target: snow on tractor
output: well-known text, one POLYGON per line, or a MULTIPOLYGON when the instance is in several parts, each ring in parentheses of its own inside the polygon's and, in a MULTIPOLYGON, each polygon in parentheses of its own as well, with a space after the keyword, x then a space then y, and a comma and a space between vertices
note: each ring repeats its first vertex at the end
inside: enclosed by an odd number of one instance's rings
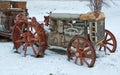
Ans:
MULTIPOLYGON (((32 48, 34 55, 34 56, 39 57, 44 56, 44 55, 46 48, 48 48, 49 45, 65 47, 67 52, 68 60, 80 65, 86 64, 88 67, 92 67, 94 64, 96 60, 96 50, 104 50, 106 55, 108 51, 111 53, 115 52, 117 45, 117 44, 116 40, 114 36, 110 31, 105 29, 105 16, 103 12, 99 11, 93 11, 95 12, 90 12, 86 14, 80 14, 62 13, 50 13, 49 16, 45 16, 45 21, 44 19, 45 24, 37 22, 35 17, 29 18, 26 15, 22 13, 17 14, 15 18, 15 24, 11 24, 15 26, 12 27, 11 37, 14 44, 14 48, 17 50, 14 52, 20 52, 18 51, 21 46, 23 46, 22 50, 24 50, 24 54, 26 57, 27 48, 30 47, 32 48), (50 32, 47 35, 43 26, 45 25, 49 25, 50 32)), ((1 26, 4 27, 6 26, 1 23, 1 26)), ((7 25, 6 27, 10 26, 9 25, 9 23, 5 25, 7 25)), ((97 9, 98 8, 94 9, 97 10, 97 9)), ((7 29, 4 30, 7 31, 7 29)), ((1 29, 3 29, 2 27, 1 29)))

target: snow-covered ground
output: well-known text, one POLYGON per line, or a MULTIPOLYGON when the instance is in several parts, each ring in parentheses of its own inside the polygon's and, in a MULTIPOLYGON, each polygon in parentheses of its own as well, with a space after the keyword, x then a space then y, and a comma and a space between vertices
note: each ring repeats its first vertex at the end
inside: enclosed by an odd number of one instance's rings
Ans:
MULTIPOLYGON (((95 67, 89 68, 85 66, 79 66, 73 63, 67 61, 67 56, 58 54, 49 50, 46 50, 46 54, 44 58, 35 58, 29 55, 28 55, 25 57, 22 56, 22 54, 17 54, 13 53, 13 43, 11 42, 0 42, 0 74, 3 75, 119 75, 120 73, 120 49, 119 51, 120 45, 119 47, 120 41, 120 35, 119 37, 120 31, 119 32, 120 9, 120 2, 119 0, 115 0, 116 6, 110 3, 108 3, 112 5, 111 6, 110 8, 103 8, 104 13, 105 11, 106 19, 106 29, 110 30, 115 36, 117 40, 118 45, 117 46, 116 52, 109 55, 100 55, 101 53, 100 54, 99 52, 100 57, 96 59, 96 62, 94 66, 95 67)), ((39 21, 43 20, 43 16, 50 12, 50 11, 55 12, 74 13, 86 13, 91 10, 86 6, 87 4, 87 2, 74 1, 56 1, 32 0, 28 0, 27 5, 28 10, 29 8, 29 15, 37 17, 38 22, 39 21)))

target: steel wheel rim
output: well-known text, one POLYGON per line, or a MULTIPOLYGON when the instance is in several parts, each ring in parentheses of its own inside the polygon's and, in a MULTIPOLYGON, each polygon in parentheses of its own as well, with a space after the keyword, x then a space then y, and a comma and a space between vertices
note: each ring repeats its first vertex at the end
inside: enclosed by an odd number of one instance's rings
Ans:
MULTIPOLYGON (((27 48, 29 45, 31 47, 35 56, 37 56, 37 51, 34 47, 33 45, 38 43, 35 43, 39 41, 37 40, 39 39, 35 38, 35 36, 37 33, 38 32, 33 33, 28 29, 32 26, 28 24, 30 24, 31 23, 22 22, 24 23, 19 23, 19 24, 15 26, 14 31, 18 30, 18 33, 21 33, 17 35, 19 36, 15 38, 20 38, 15 40, 14 41, 14 42, 19 44, 19 42, 22 46, 23 44, 24 56, 26 56, 27 48), (23 25, 26 25, 25 29, 27 30, 23 31, 21 27, 19 27, 23 25)), ((35 28, 33 25, 32 27, 35 29, 35 28)), ((15 37, 14 35, 13 39, 15 37)), ((13 35, 15 34, 14 32, 13 35)), ((19 45, 19 47, 20 47, 20 46, 19 45)))
POLYGON ((95 51, 91 43, 89 43, 91 42, 87 40, 83 37, 73 37, 75 38, 71 39, 67 47, 67 52, 68 58, 69 60, 73 60, 74 62, 74 63, 78 64, 76 63, 80 63, 80 65, 86 64, 88 67, 92 67, 94 65, 96 57, 95 51), (72 48, 73 44, 71 43, 73 43, 77 40, 82 41, 84 42, 83 46, 80 47, 78 42, 75 46, 76 46, 76 48, 74 51, 72 48))

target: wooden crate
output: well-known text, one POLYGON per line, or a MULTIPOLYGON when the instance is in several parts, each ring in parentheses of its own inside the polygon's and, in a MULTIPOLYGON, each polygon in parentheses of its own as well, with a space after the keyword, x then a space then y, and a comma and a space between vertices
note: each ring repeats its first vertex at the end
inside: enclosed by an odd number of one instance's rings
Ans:
POLYGON ((0 10, 6 9, 11 7, 11 3, 8 1, 0 1, 0 10))
POLYGON ((12 2, 12 7, 15 8, 26 8, 26 2, 12 2))

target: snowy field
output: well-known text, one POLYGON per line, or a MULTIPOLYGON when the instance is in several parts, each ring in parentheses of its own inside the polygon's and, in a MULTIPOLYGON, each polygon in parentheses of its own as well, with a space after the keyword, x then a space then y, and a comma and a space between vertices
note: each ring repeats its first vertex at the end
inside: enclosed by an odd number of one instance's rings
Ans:
MULTIPOLYGON (((22 56, 22 54, 17 54, 13 53, 13 43, 11 42, 0 42, 0 75, 119 75, 120 73, 120 33, 120 28, 119 24, 120 20, 120 4, 117 3, 120 3, 120 1, 119 0, 115 0, 116 6, 111 3, 108 3, 112 6, 110 8, 106 7, 106 9, 104 6, 103 11, 105 12, 106 18, 106 29, 110 30, 115 36, 117 40, 118 45, 117 46, 116 52, 109 55, 104 55, 100 53, 99 54, 100 57, 96 59, 96 62, 94 66, 95 67, 89 68, 85 66, 80 66, 73 63, 67 61, 67 56, 65 55, 61 55, 49 50, 46 50, 46 54, 44 58, 35 58, 29 55, 28 55, 25 57, 22 56)), ((32 0, 28 0, 27 5, 27 7, 29 11, 29 15, 37 17, 38 22, 39 21, 42 21, 44 15, 48 15, 47 13, 51 11, 53 12, 76 13, 86 13, 90 11, 90 9, 85 5, 89 4, 87 2, 73 1, 56 1, 32 0)))

